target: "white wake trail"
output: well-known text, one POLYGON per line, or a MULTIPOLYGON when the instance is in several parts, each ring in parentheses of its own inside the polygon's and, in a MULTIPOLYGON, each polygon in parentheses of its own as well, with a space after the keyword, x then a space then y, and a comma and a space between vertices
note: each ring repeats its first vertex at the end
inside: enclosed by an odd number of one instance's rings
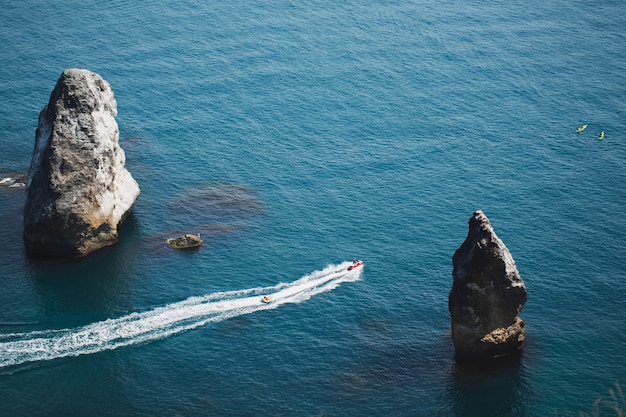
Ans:
POLYGON ((314 272, 290 283, 282 283, 272 287, 256 288, 237 291, 221 292, 195 297, 143 312, 133 313, 117 318, 94 323, 73 329, 38 331, 26 333, 0 334, 0 369, 25 363, 90 354, 157 340, 213 322, 217 322, 261 310, 272 309, 288 303, 300 303, 315 295, 332 290, 343 282, 359 280, 362 267, 348 271, 349 261, 338 265, 330 265, 323 270, 314 272), (267 304, 262 303, 260 298, 265 295, 272 296, 272 301, 267 304))

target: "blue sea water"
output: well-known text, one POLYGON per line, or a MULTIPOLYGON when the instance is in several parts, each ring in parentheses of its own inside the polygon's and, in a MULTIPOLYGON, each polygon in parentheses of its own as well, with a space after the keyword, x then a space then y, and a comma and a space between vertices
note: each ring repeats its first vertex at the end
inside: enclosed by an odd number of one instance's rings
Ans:
POLYGON ((24 256, 21 238, 23 190, 0 188, 0 287, 0 415, 49 416, 562 416, 590 412, 594 401, 626 381, 626 274, 622 265, 626 259, 626 4, 620 1, 350 1, 121 2, 23 0, 0 6, 0 173, 24 173, 30 164, 38 116, 63 69, 77 66, 97 72, 111 84, 117 99, 121 146, 142 193, 121 232, 121 243, 78 262, 33 262, 24 256), (447 299, 452 281, 451 256, 466 237, 468 219, 477 208, 484 211, 511 252, 528 289, 528 301, 521 315, 527 325, 527 343, 522 357, 485 367, 454 364, 447 299), (166 247, 164 238, 184 232, 201 233, 206 243, 194 252, 177 252, 166 247), (348 274, 344 268, 354 256, 365 260, 364 268, 348 274), (258 303, 262 293, 276 296, 273 304, 258 303))

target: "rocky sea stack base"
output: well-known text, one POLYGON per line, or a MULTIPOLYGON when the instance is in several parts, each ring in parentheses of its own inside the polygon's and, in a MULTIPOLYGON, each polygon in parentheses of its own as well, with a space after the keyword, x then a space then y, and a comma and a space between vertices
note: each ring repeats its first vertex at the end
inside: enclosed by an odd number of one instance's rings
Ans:
POLYGON ((119 132, 115 117, 117 113, 117 105, 111 86, 96 73, 81 69, 66 69, 58 80, 48 103, 40 113, 33 156, 28 175, 26 199, 24 211, 24 239, 26 251, 32 256, 77 258, 118 242, 118 227, 129 213, 140 192, 137 182, 125 168, 125 154, 118 144, 119 132))
POLYGON ((476 211, 470 219, 468 237, 453 255, 453 284, 449 296, 449 307, 452 323, 452 337, 457 361, 480 360, 502 356, 522 349, 525 336, 525 323, 518 317, 527 299, 526 288, 509 251, 502 241, 497 237, 489 220, 482 211, 476 211))

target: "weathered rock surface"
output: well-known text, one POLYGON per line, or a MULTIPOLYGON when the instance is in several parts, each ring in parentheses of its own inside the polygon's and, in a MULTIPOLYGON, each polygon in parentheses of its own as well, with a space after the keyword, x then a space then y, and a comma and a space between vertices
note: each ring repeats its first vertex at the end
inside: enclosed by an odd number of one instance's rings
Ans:
POLYGON ((200 246, 203 242, 199 234, 196 235, 187 233, 181 236, 176 237, 167 239, 167 243, 172 247, 177 249, 181 249, 192 248, 200 246))
POLYGON ((49 102, 40 113, 35 145, 27 182, 27 193, 24 211, 24 242, 28 254, 37 256, 81 257, 93 251, 118 242, 118 227, 130 211, 140 192, 137 182, 125 168, 125 155, 118 143, 119 132, 115 117, 117 113, 117 105, 111 86, 97 74, 87 70, 69 69, 63 72, 52 93, 49 102))
POLYGON ((449 309, 452 321, 452 338, 457 360, 477 360, 501 356, 521 349, 525 338, 525 324, 518 316, 527 299, 526 288, 509 251, 502 241, 497 237, 489 220, 482 211, 475 211, 469 221, 469 231, 466 239, 453 255, 453 284, 449 296, 449 309))

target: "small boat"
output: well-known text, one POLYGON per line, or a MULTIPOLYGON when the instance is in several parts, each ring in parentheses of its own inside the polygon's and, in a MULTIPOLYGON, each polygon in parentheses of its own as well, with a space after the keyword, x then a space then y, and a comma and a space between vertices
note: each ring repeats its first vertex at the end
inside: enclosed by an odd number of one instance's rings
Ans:
POLYGON ((348 267, 348 271, 350 271, 356 268, 357 268, 363 264, 363 261, 361 260, 357 260, 355 259, 352 264, 348 267))
POLYGON ((603 139, 605 135, 604 131, 601 131, 599 135, 598 136, 598 140, 603 140, 603 139))
POLYGON ((576 130, 577 133, 580 133, 584 131, 587 127, 586 123, 585 125, 583 125, 579 126, 576 130))
POLYGON ((200 234, 196 235, 192 234, 186 234, 181 236, 167 239, 167 243, 173 248, 180 249, 191 248, 200 246, 204 241, 200 238, 200 234))
POLYGON ((271 302, 272 301, 272 297, 270 296, 264 296, 261 298, 261 302, 266 303, 266 304, 271 302))

